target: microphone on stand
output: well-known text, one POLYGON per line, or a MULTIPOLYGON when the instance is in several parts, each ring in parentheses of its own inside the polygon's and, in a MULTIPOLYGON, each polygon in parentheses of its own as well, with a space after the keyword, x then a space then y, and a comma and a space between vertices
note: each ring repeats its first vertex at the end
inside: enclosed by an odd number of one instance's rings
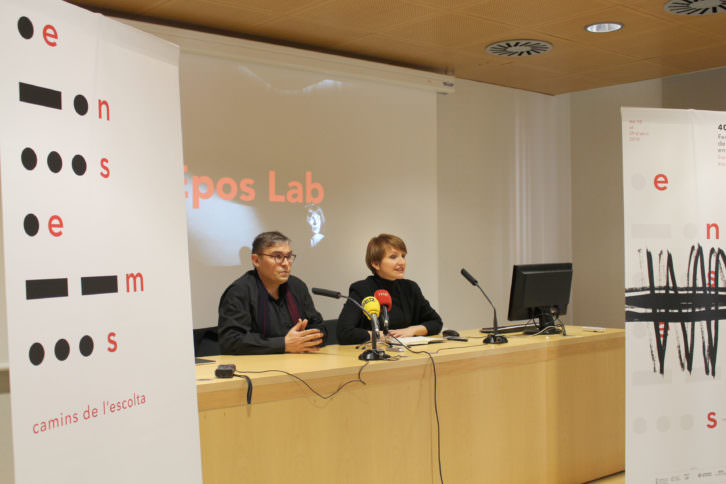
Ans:
POLYGON ((378 315, 380 314, 380 305, 374 297, 365 298, 362 305, 354 299, 339 292, 320 288, 311 288, 312 294, 334 298, 344 298, 351 302, 362 310, 367 319, 371 320, 373 325, 372 338, 372 349, 364 351, 358 358, 362 360, 378 360, 391 358, 386 352, 377 348, 378 315))
POLYGON ((379 289, 373 295, 380 304, 381 308, 381 317, 383 325, 383 331, 384 335, 388 335, 389 331, 389 312, 392 308, 392 299, 390 294, 387 290, 383 289, 379 289))
POLYGON ((494 314, 493 319, 493 330, 482 342, 486 344, 502 344, 508 342, 507 338, 498 333, 498 323, 496 309, 494 305, 490 299, 479 285, 477 280, 464 268, 462 268, 461 273, 464 278, 473 285, 477 287, 482 293, 491 306, 494 314))
POLYGON ((372 341, 371 349, 363 352, 358 358, 362 360, 377 360, 391 358, 384 350, 377 349, 377 343, 379 327, 378 316, 380 314, 381 308, 380 304, 376 298, 372 296, 362 299, 362 305, 365 313, 371 322, 372 330, 371 343, 372 341))

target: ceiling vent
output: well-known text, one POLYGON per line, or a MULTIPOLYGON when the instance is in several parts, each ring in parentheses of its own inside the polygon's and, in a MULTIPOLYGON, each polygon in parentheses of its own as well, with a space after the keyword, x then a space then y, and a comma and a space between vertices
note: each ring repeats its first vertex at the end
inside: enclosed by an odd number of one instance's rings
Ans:
POLYGON ((501 56, 530 56, 549 52, 553 47, 551 43, 545 41, 535 40, 508 40, 506 41, 501 41, 490 45, 486 47, 486 51, 491 54, 501 56))
POLYGON ((667 12, 674 14, 695 16, 717 14, 726 11, 726 0, 670 0, 665 3, 664 8, 667 12))

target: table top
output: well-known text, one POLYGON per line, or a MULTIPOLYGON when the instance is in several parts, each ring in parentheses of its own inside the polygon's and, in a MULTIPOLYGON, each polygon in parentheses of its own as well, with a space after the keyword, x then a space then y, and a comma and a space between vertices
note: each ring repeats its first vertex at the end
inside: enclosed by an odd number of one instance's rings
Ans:
MULTIPOLYGON (((482 343, 484 335, 477 330, 460 331, 461 336, 470 338, 465 342, 452 341, 410 347, 415 353, 408 351, 387 351, 395 360, 371 361, 365 368, 366 375, 393 369, 399 370, 427 365, 430 359, 424 352, 431 353, 438 365, 457 364, 459 369, 470 367, 494 366, 516 362, 545 360, 585 351, 592 351, 594 347, 607 347, 624 346, 624 330, 607 328, 604 332, 591 332, 577 326, 567 326, 567 335, 526 335, 519 333, 506 334, 509 343, 497 345, 486 345, 482 343)), ((235 364, 237 372, 275 370, 288 372, 306 380, 354 377, 365 363, 357 358, 363 350, 354 345, 329 345, 316 352, 299 354, 255 355, 224 355, 203 357, 213 362, 196 364, 196 372, 198 396, 202 398, 204 393, 246 389, 246 381, 239 378, 220 379, 215 377, 214 372, 218 364, 235 364)), ((289 383, 291 378, 281 372, 276 371, 265 373, 247 373, 255 386, 289 383)), ((200 409, 204 408, 200 401, 200 409)))

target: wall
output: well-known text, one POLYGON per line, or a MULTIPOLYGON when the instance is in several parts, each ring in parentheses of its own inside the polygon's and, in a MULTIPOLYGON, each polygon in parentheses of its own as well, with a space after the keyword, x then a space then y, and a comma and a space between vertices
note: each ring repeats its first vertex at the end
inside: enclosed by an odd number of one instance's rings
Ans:
POLYGON ((518 263, 569 261, 571 257, 569 127, 569 97, 555 97, 457 79, 455 93, 438 96, 438 166, 439 310, 447 328, 466 329, 492 325, 491 309, 483 296, 460 275, 459 270, 465 266, 478 280, 497 308, 500 322, 506 322, 512 265, 518 263))
POLYGON ((571 94, 572 212, 572 235, 574 278, 573 299, 578 309, 577 323, 610 327, 624 327, 624 244, 622 188, 622 152, 620 106, 660 107, 661 80, 653 80, 571 94))

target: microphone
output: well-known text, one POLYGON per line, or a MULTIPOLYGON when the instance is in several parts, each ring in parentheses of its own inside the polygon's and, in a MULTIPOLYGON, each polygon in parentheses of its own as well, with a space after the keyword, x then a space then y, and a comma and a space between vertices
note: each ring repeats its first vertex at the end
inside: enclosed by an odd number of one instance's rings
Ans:
POLYGON ((392 308, 392 299, 389 292, 384 289, 379 289, 373 295, 380 304, 381 308, 381 315, 383 326, 383 333, 388 336, 389 328, 389 312, 392 308))
POLYGON ((372 321, 372 328, 375 335, 379 330, 378 315, 380 314, 381 308, 380 304, 374 296, 370 296, 363 299, 361 303, 366 313, 367 318, 372 321))
MULTIPOLYGON (((478 281, 464 268, 461 268, 461 273, 472 285, 476 286, 478 285, 478 281)), ((313 288, 313 292, 315 291, 313 288)))
POLYGON ((378 318, 381 308, 377 300, 373 297, 366 298, 362 301, 363 305, 352 298, 337 291, 319 288, 311 288, 312 294, 334 298, 345 298, 363 311, 367 319, 371 320, 373 328, 372 335, 372 349, 364 351, 358 358, 362 360, 375 360, 388 359, 391 357, 385 351, 377 349, 378 318))
POLYGON ((312 287, 314 288, 311 289, 313 294, 334 298, 341 298, 342 294, 339 292, 326 289, 312 287))
POLYGON ((462 276, 469 282, 480 290, 493 309, 493 330, 482 342, 486 344, 500 344, 508 342, 507 338, 498 333, 498 322, 496 308, 490 299, 479 285, 477 280, 463 267, 461 271, 462 276))
POLYGON ((351 302, 362 310, 368 319, 372 319, 370 315, 363 306, 354 299, 343 294, 337 291, 319 288, 312 288, 311 290, 313 294, 334 298, 344 298, 351 302))

